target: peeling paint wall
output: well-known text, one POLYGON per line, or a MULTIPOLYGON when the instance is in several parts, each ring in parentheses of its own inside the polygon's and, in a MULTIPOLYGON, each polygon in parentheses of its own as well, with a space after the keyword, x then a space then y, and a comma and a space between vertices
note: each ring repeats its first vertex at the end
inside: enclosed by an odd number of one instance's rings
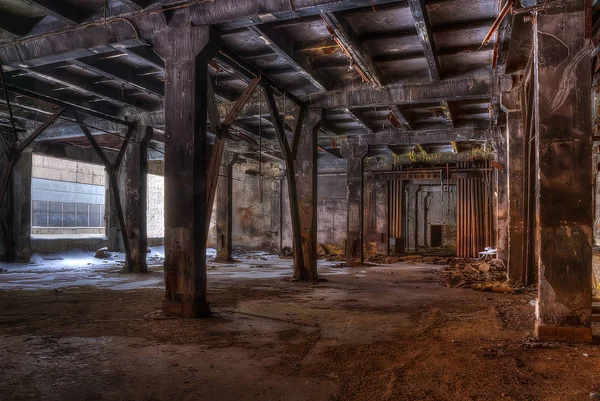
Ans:
POLYGON ((338 175, 336 176, 319 176, 317 184, 318 199, 317 210, 317 243, 325 245, 331 252, 344 250, 346 238, 347 222, 347 214, 346 175, 338 175))
MULTIPOLYGON (((275 165, 267 164, 262 166, 262 178, 259 174, 258 165, 254 163, 237 163, 233 169, 233 200, 232 244, 234 248, 258 249, 271 250, 278 248, 280 232, 279 206, 280 201, 279 192, 281 170, 275 165)), ((215 198, 209 231, 208 247, 216 247, 216 208, 221 199, 215 198)), ((289 222, 283 226, 290 226, 289 222)), ((288 246, 292 246, 290 241, 288 246)))

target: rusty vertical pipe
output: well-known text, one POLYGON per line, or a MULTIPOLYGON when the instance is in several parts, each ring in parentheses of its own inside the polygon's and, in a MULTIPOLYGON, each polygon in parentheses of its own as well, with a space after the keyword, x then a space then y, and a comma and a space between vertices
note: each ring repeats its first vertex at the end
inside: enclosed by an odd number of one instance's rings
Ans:
POLYGON ((486 227, 487 215, 487 211, 484 194, 485 194, 485 183, 482 179, 478 179, 478 183, 479 189, 478 193, 480 206, 480 214, 479 212, 480 221, 479 226, 480 230, 480 234, 478 251, 483 251, 484 247, 489 244, 486 239, 486 233, 487 235, 486 227))
POLYGON ((469 225, 470 235, 469 257, 473 257, 475 246, 475 204, 474 206, 475 200, 474 182, 473 178, 468 180, 469 190, 469 200, 468 198, 469 206, 470 223, 469 225))
POLYGON ((466 238, 465 255, 466 257, 470 257, 471 243, 471 234, 470 230, 471 224, 472 218, 471 220, 470 197, 470 180, 466 178, 465 183, 465 211, 466 215, 465 226, 465 240, 466 238))
POLYGON ((483 231, 482 228, 483 218, 483 214, 481 196, 481 187, 482 181, 478 178, 474 178, 475 194, 475 220, 476 228, 475 232, 476 238, 474 252, 478 252, 482 250, 481 244, 482 244, 483 231))
MULTIPOLYGON (((466 179, 460 179, 461 191, 461 209, 462 213, 461 224, 461 240, 462 244, 461 249, 461 256, 466 258, 466 246, 467 248, 466 229, 467 218, 466 209, 466 179)), ((464 166, 461 162, 461 168, 464 166)))
POLYGON ((477 184, 477 179, 474 177, 471 181, 472 188, 471 197, 472 223, 471 229, 472 243, 470 254, 472 258, 473 257, 478 248, 479 230, 478 224, 479 220, 478 216, 479 210, 478 197, 477 195, 478 191, 477 184))
POLYGON ((393 203, 394 199, 393 194, 393 180, 389 179, 388 180, 388 190, 388 212, 389 210, 388 217, 388 231, 390 236, 394 238, 394 227, 392 223, 394 220, 394 216, 393 203))
POLYGON ((460 196, 459 196, 461 188, 459 179, 457 181, 456 190, 457 194, 456 203, 456 249, 457 257, 461 257, 461 234, 460 236, 461 230, 461 221, 462 217, 461 212, 460 196))
POLYGON ((468 183, 468 179, 464 179, 463 186, 464 187, 463 192, 463 203, 464 219, 463 234, 464 242, 463 247, 464 257, 468 257, 468 252, 470 240, 468 234, 468 227, 470 223, 470 215, 468 207, 468 190, 469 186, 468 183))
MULTIPOLYGON (((464 201, 463 197, 464 189, 464 180, 460 179, 457 179, 457 205, 459 206, 460 214, 460 225, 457 231, 457 237, 460 238, 460 246, 459 250, 460 254, 460 257, 464 257, 464 237, 463 233, 465 216, 464 211, 464 201)), ((459 168, 462 168, 462 163, 458 163, 459 168)))

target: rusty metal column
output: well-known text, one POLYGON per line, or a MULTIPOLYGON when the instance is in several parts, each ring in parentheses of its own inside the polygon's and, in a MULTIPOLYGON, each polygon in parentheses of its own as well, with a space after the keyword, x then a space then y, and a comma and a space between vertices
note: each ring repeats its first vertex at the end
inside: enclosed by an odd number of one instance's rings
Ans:
POLYGON ((165 190, 165 298, 163 302, 163 313, 193 317, 209 313, 209 305, 206 298, 206 262, 207 198, 206 194, 207 172, 207 101, 208 84, 207 65, 217 50, 220 40, 209 26, 191 26, 188 9, 176 10, 167 27, 155 32, 154 50, 165 60, 165 190))
POLYGON ((536 228, 535 244, 539 273, 539 289, 536 313, 536 335, 539 339, 573 341, 591 341, 592 243, 592 210, 591 77, 590 42, 583 37, 586 24, 585 0, 567 2, 559 7, 549 6, 534 17, 534 90, 536 148, 538 153, 536 175, 536 228))
POLYGON ((302 125, 301 135, 298 141, 298 147, 294 162, 297 191, 297 199, 300 218, 303 258, 304 262, 301 269, 294 268, 294 278, 305 281, 318 279, 317 264, 317 159, 317 137, 319 127, 323 118, 323 113, 321 109, 312 109, 307 112, 303 120, 297 122, 302 125))
POLYGON ((121 173, 125 175, 125 203, 124 207, 128 242, 130 246, 132 266, 127 266, 128 272, 141 273, 147 272, 147 207, 148 191, 147 182, 148 160, 148 143, 153 135, 152 127, 142 125, 137 122, 132 136, 132 140, 127 147, 124 158, 124 168, 121 173))
POLYGON ((233 261, 232 252, 232 232, 233 210, 233 168, 237 160, 237 154, 226 151, 222 157, 221 172, 217 186, 216 215, 216 231, 217 255, 215 261, 222 262, 229 262, 233 261))
POLYGON ((364 159, 368 152, 368 146, 346 141, 342 143, 341 152, 347 163, 347 206, 348 210, 347 225, 347 235, 346 254, 347 264, 351 266, 363 264, 364 260, 363 240, 364 222, 364 177, 363 173, 364 167, 364 159))

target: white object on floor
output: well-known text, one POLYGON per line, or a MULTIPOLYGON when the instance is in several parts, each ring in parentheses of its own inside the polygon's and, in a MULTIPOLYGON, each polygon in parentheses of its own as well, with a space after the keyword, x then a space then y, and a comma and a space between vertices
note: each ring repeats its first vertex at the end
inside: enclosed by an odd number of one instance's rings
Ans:
POLYGON ((496 249, 489 247, 485 247, 483 252, 479 252, 480 258, 478 259, 482 260, 487 261, 489 255, 490 259, 492 259, 497 258, 497 249, 496 249))

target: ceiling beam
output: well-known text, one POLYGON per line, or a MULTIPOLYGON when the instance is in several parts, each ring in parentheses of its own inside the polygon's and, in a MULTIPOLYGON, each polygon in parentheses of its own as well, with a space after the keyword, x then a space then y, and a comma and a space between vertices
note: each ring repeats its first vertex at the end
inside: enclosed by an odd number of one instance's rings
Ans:
POLYGON ((450 33, 476 29, 489 28, 492 26, 495 21, 495 18, 491 18, 487 19, 483 19, 464 22, 464 21, 449 23, 443 23, 432 27, 432 32, 435 34, 450 33))
POLYGON ((423 49, 429 68, 430 77, 432 81, 439 81, 441 76, 439 63, 435 51, 435 46, 431 32, 431 28, 425 4, 425 0, 408 0, 410 8, 423 49))
POLYGON ((65 65, 51 65, 18 70, 5 75, 9 77, 15 74, 20 74, 23 72, 39 79, 70 88, 77 92, 90 96, 97 97, 105 101, 123 106, 129 106, 148 111, 154 110, 159 105, 140 101, 128 93, 109 86, 96 84, 91 80, 78 75, 66 73, 64 69, 65 65))
POLYGON ((128 84, 149 95, 155 96, 160 98, 164 98, 164 86, 161 81, 137 76, 130 68, 125 65, 119 65, 107 59, 103 59, 96 56, 92 56, 70 61, 74 64, 84 69, 86 69, 114 80, 128 84))
MULTIPOLYGON (((404 128, 405 128, 412 131, 413 129, 410 123, 404 114, 400 110, 397 105, 393 105, 389 106, 390 111, 393 115, 404 128)), ((392 121, 392 116, 388 116, 388 121, 394 125, 396 124, 392 121)), ((397 128, 399 127, 395 127, 393 128, 397 128)))
POLYGON ((127 122, 117 117, 113 114, 109 114, 103 111, 99 111, 96 105, 94 109, 89 101, 84 101, 67 98, 63 95, 59 98, 54 94, 40 92, 38 88, 24 87, 22 82, 16 82, 21 86, 16 86, 12 83, 6 83, 7 91, 34 99, 39 101, 69 109, 74 109, 84 114, 113 122, 119 124, 128 125, 127 122))
MULTIPOLYGON (((51 62, 63 61, 73 58, 73 54, 91 53, 90 48, 99 53, 106 52, 108 45, 138 46, 153 41, 154 33, 164 27, 166 23, 161 15, 134 14, 128 21, 118 16, 107 19, 100 24, 86 26, 76 30, 67 30, 51 35, 40 35, 28 38, 24 41, 12 42, 10 46, 0 47, 0 63, 7 65, 20 62, 31 63, 37 65, 45 58, 51 58, 51 62)), ((221 0, 217 2, 204 2, 191 5, 187 10, 189 18, 194 25, 218 25, 224 30, 277 21, 290 20, 319 14, 323 11, 341 11, 398 2, 396 0, 352 0, 348 1, 330 0, 295 0, 295 10, 291 9, 289 2, 268 0, 254 0, 240 7, 239 0, 221 0)), ((160 0, 161 5, 176 4, 182 0, 160 0)), ((75 19, 79 18, 73 10, 63 10, 75 19)), ((51 7, 56 0, 44 0, 51 7)))
MULTIPOLYGON (((493 45, 487 44, 489 45, 481 46, 477 45, 464 47, 465 46, 457 47, 450 47, 442 49, 437 49, 437 57, 454 55, 466 53, 489 52, 493 50, 493 45)), ((408 53, 393 53, 384 54, 374 57, 374 61, 379 62, 390 62, 417 59, 422 59, 425 55, 421 52, 410 52, 408 53)))
POLYGON ((49 64, 81 57, 96 55, 114 51, 113 45, 123 47, 139 46, 147 44, 139 35, 130 22, 120 19, 114 19, 95 25, 90 25, 84 28, 59 31, 50 35, 41 35, 24 38, 15 43, 3 45, 0 49, 0 64, 7 66, 27 65, 25 66, 49 64))
POLYGON ((342 110, 347 114, 356 122, 362 127, 366 129, 372 133, 377 133, 378 129, 360 110, 354 109, 355 110, 347 109, 342 110))
POLYGON ((364 41, 369 41, 392 40, 401 40, 408 37, 411 37, 417 34, 417 30, 413 28, 395 30, 383 32, 378 32, 366 33, 359 36, 357 40, 364 41))
POLYGON ((261 86, 266 86, 281 94, 286 93, 286 97, 298 105, 303 103, 299 98, 286 90, 269 78, 269 74, 248 62, 234 52, 222 46, 216 56, 212 59, 223 66, 237 76, 243 81, 249 83, 254 78, 261 76, 263 77, 261 86))
MULTIPOLYGON (((309 100, 311 108, 342 109, 358 107, 387 106, 406 104, 431 103, 437 103, 443 100, 464 100, 489 98, 492 87, 489 72, 484 76, 478 76, 474 74, 468 78, 456 79, 426 83, 410 83, 385 86, 380 89, 369 87, 352 88, 324 93, 317 93, 309 95, 309 100)), ((509 82, 501 82, 501 86, 508 86, 509 82)), ((507 80, 505 78, 499 77, 501 81, 507 80)))
MULTIPOLYGON (((360 137, 361 144, 372 145, 410 145, 414 146, 418 144, 447 144, 454 141, 484 143, 489 136, 489 130, 485 129, 478 130, 468 129, 442 129, 440 130, 407 131, 391 135, 364 135, 360 137)), ((336 137, 324 137, 318 138, 318 145, 325 148, 330 147, 333 139, 334 143, 340 143, 348 137, 343 135, 336 137)))
POLYGON ((341 152, 339 148, 329 148, 325 147, 317 146, 317 149, 330 155, 336 158, 337 159, 344 159, 344 158, 341 154, 341 152))
POLYGON ((373 61, 370 55, 357 38, 351 26, 344 19, 339 17, 332 12, 321 13, 329 31, 343 50, 350 58, 355 67, 360 70, 361 75, 364 80, 373 84, 379 87, 383 86, 383 76, 373 61))
MULTIPOLYGON (((314 70, 309 62, 304 57, 298 56, 295 50, 296 48, 294 44, 283 37, 281 33, 264 26, 254 26, 248 28, 258 36, 264 39, 268 43, 270 48, 279 56, 287 61, 296 71, 316 88, 320 92, 326 92, 329 88, 326 77, 314 70)), ((353 111, 345 110, 348 115, 363 127, 372 132, 376 132, 371 128, 372 124, 363 116, 356 115, 353 111)))
POLYGON ((326 91, 325 83, 326 77, 313 71, 310 64, 306 58, 298 56, 294 50, 294 43, 286 39, 281 32, 278 32, 265 26, 252 26, 248 29, 255 33, 258 37, 262 37, 268 45, 278 56, 282 58, 300 74, 305 79, 313 85, 319 91, 326 91))
MULTIPOLYGON (((247 3, 243 8, 239 7, 239 0, 221 0, 214 3, 203 3, 193 8, 192 22, 199 25, 220 24, 222 29, 233 29, 266 23, 278 23, 284 21, 297 21, 302 24, 306 18, 317 16, 322 12, 340 12, 363 8, 370 8, 394 3, 398 4, 398 0, 348 0, 344 1, 334 0, 294 0, 292 8, 288 1, 256 0, 247 3)), ((162 0, 161 3, 174 2, 179 0, 162 0)))

